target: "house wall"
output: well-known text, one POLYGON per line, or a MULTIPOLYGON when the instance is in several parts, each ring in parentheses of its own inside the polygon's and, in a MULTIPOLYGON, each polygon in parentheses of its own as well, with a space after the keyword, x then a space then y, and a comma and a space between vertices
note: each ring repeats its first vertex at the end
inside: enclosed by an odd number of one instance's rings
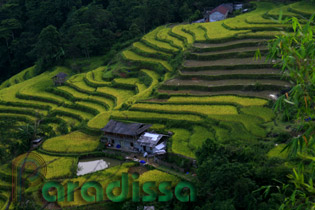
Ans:
POLYGON ((222 20, 226 18, 227 14, 225 15, 219 12, 215 12, 211 14, 210 17, 210 22, 218 21, 222 20))
POLYGON ((143 151, 143 149, 137 141, 137 139, 140 137, 135 138, 131 138, 109 135, 104 135, 103 139, 104 139, 103 143, 109 143, 114 147, 116 148, 117 145, 120 145, 121 147, 121 149, 126 150, 134 151, 134 149, 138 149, 139 151, 143 151), (133 147, 132 148, 131 143, 133 143, 133 147), (114 139, 114 144, 113 142, 114 139))
MULTIPOLYGON (((140 145, 137 141, 139 137, 131 137, 111 135, 107 135, 105 134, 102 138, 102 142, 106 144, 106 143, 110 143, 115 149, 118 144, 120 145, 122 150, 136 151, 135 150, 135 149, 143 153, 146 152, 150 153, 154 153, 153 152, 154 147, 150 148, 149 146, 146 146, 145 151, 144 150, 143 146, 140 145), (133 147, 129 144, 132 143, 133 143, 133 147), (112 140, 114 140, 114 143, 112 143, 112 140)), ((162 142, 162 139, 159 141, 162 142)))

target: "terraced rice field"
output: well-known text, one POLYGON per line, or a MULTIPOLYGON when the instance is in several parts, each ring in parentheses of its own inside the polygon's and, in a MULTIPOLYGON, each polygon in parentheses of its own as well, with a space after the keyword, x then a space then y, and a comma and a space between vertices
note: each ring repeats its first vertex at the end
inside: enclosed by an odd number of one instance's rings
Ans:
MULTIPOLYGON (((275 4, 271 2, 257 2, 257 10, 218 22, 199 24, 180 24, 173 27, 165 26, 158 27, 142 37, 142 39, 124 50, 117 57, 117 63, 104 66, 100 59, 97 63, 92 63, 94 70, 78 74, 65 67, 56 67, 53 71, 34 76, 33 66, 0 85, 0 119, 13 118, 23 122, 33 123, 37 119, 33 112, 37 111, 46 117, 64 120, 67 124, 68 134, 45 140, 40 150, 59 154, 77 154, 96 151, 100 142, 99 130, 111 119, 154 124, 152 128, 162 132, 172 131, 174 134, 169 141, 171 146, 167 150, 182 157, 195 158, 195 152, 208 137, 223 143, 229 141, 239 141, 256 144, 258 139, 265 139, 267 130, 263 126, 274 119, 274 115, 269 105, 280 93, 291 86, 290 82, 280 78, 280 70, 273 67, 273 62, 265 63, 265 56, 260 60, 252 59, 257 48, 266 53, 266 41, 282 33, 283 27, 269 18, 276 18, 282 8, 285 16, 310 15, 315 9, 304 2, 299 2, 289 5, 275 4), (70 75, 68 81, 62 86, 54 86, 51 78, 61 71, 70 75), (180 68, 174 68, 173 59, 176 55, 184 51, 186 56, 180 68)), ((75 159, 64 158, 64 170, 52 165, 50 179, 69 175, 71 165, 75 159)), ((116 167, 100 174, 110 176, 113 171, 127 171, 132 165, 124 164, 121 168, 116 167)), ((162 173, 158 171, 151 171, 146 177, 153 176, 156 181, 162 173)), ((46 155, 45 159, 50 160, 56 156, 46 155)), ((56 129, 56 123, 46 122, 56 129)), ((68 203, 58 203, 62 206, 68 206, 68 203)), ((85 203, 79 200, 76 204, 81 205, 85 203)), ((0 205, 7 201, 0 199, 0 205)), ((84 178, 75 178, 81 181, 84 178)))
POLYGON ((150 104, 143 103, 139 103, 132 106, 132 110, 138 110, 147 111, 145 110, 159 111, 163 113, 169 112, 186 113, 198 113, 206 115, 221 114, 219 115, 234 114, 238 114, 237 108, 233 106, 223 105, 182 105, 162 104, 154 104, 148 103, 150 104))
POLYGON ((10 164, 5 164, 1 166, 0 171, 0 175, 1 179, 0 184, 0 209, 5 209, 8 203, 9 203, 9 199, 11 198, 12 184, 12 169, 10 164))
POLYGON ((87 152, 94 151, 98 145, 99 144, 98 137, 88 135, 78 131, 67 134, 68 135, 62 136, 61 136, 53 138, 46 140, 43 144, 43 149, 49 151, 53 152, 68 153, 74 153, 87 152))

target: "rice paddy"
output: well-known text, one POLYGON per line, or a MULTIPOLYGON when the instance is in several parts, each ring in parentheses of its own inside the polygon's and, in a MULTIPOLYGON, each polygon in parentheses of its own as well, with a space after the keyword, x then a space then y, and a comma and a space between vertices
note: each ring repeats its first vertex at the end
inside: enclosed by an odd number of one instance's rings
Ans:
MULTIPOLYGON (((58 153, 58 157, 40 153, 47 162, 53 161, 48 168, 47 179, 54 179, 72 175, 71 168, 80 154, 98 151, 100 143, 100 135, 96 136, 86 133, 100 131, 110 119, 153 124, 152 129, 163 132, 171 131, 175 134, 170 139, 167 151, 183 158, 196 158, 195 153, 208 138, 223 144, 229 141, 255 142, 266 137, 267 132, 264 126, 274 120, 274 114, 269 106, 270 93, 277 94, 288 82, 273 78, 269 80, 261 78, 262 73, 257 70, 268 65, 261 60, 254 63, 253 58, 236 55, 234 59, 214 59, 210 61, 190 60, 182 63, 176 70, 171 60, 180 52, 190 53, 211 52, 211 57, 233 48, 232 53, 249 51, 248 47, 256 47, 259 43, 282 33, 283 26, 268 17, 276 18, 282 9, 284 16, 310 15, 315 9, 302 1, 288 5, 276 5, 271 2, 256 2, 257 7, 254 11, 221 21, 201 24, 180 24, 173 27, 161 26, 144 35, 140 41, 125 49, 114 59, 116 63, 104 66, 102 58, 92 59, 88 69, 79 74, 65 67, 57 67, 53 70, 35 76, 34 67, 28 68, 1 84, 0 89, 0 119, 17 118, 20 123, 32 123, 37 119, 33 112, 39 112, 44 117, 54 117, 65 121, 68 134, 59 136, 45 140, 41 147, 42 152, 58 153), (70 77, 64 85, 55 86, 51 78, 60 72, 66 72, 70 77), (256 97, 241 96, 240 92, 250 93, 245 87, 244 80, 261 90, 251 90, 256 97), (222 77, 221 71, 230 78, 215 78, 211 80, 205 78, 206 73, 201 71, 215 71, 222 77), (245 79, 241 76, 252 74, 248 70, 254 71, 259 79, 245 79), (158 92, 169 84, 173 84, 171 92, 158 92), (221 85, 222 91, 209 89, 205 90, 202 88, 221 85), (235 84, 239 85, 238 89, 223 89, 235 84), (231 74, 232 69, 245 72, 242 74, 231 74), (269 90, 272 84, 277 84, 277 90, 269 90), (265 98, 258 98, 263 91, 267 92, 265 98), (77 157, 63 157, 66 153, 77 157), (259 86, 256 81, 262 81, 263 86, 259 86), (188 71, 194 74, 180 74, 188 71), (57 94, 48 88, 58 90, 57 94), (182 79, 178 75, 187 77, 182 79)), ((92 174, 92 180, 105 179, 104 185, 112 180, 119 179, 122 172, 127 172, 135 163, 126 163, 92 174)), ((167 179, 175 183, 180 179, 158 170, 152 170, 144 173, 140 178, 141 183, 150 180, 158 182, 167 179)), ((60 207, 87 204, 77 193, 75 203, 59 202, 60 207)), ((268 152, 267 157, 283 157, 278 154, 284 145, 280 145, 268 152)), ((82 183, 87 180, 88 176, 62 180, 78 181, 82 183)), ((58 124, 48 123, 57 131, 58 124)), ((0 200, 0 207, 6 201, 0 200)))
POLYGON ((166 112, 187 113, 200 113, 206 115, 214 115, 212 114, 225 115, 238 114, 237 108, 233 106, 223 105, 180 105, 160 104, 153 104, 139 103, 132 106, 132 109, 139 110, 146 110, 159 111, 166 112))
POLYGON ((78 131, 76 131, 66 135, 52 138, 47 140, 43 143, 43 149, 49 151, 53 152, 66 153, 72 153, 89 152, 94 151, 97 147, 99 145, 99 141, 98 136, 91 136, 78 131))

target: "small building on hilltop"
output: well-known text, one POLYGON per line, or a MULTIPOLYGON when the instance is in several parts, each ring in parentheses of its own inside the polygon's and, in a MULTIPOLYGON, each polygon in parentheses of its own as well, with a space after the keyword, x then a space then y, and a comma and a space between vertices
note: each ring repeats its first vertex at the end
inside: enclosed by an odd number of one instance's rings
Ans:
POLYGON ((106 126, 100 130, 104 131, 104 135, 102 138, 102 142, 106 144, 107 146, 112 147, 126 151, 139 152, 151 154, 162 154, 166 153, 166 143, 167 135, 152 133, 147 131, 152 125, 140 123, 129 123, 121 122, 113 120, 110 120, 106 126))
POLYGON ((58 85, 63 85, 66 81, 68 76, 69 75, 63 72, 61 72, 59 73, 52 78, 56 87, 58 85))
POLYGON ((205 15, 204 18, 205 22, 213 22, 222 20, 227 18, 228 14, 233 12, 233 4, 231 3, 224 3, 226 4, 222 4, 210 11, 209 10, 205 11, 205 15))

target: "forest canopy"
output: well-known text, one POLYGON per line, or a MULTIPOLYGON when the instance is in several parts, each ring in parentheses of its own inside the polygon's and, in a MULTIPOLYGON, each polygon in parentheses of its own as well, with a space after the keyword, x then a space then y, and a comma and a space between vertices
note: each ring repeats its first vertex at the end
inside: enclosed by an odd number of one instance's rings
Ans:
POLYGON ((57 0, 53 1, 31 0, 5 0, 0 2, 0 82, 19 72, 27 67, 34 65, 36 61, 40 69, 44 70, 48 67, 58 64, 67 58, 87 57, 106 54, 113 46, 138 37, 144 34, 158 26, 166 23, 188 21, 200 18, 204 8, 211 8, 228 1, 213 0, 209 1, 203 0, 194 1, 190 0, 102 0, 57 0))

